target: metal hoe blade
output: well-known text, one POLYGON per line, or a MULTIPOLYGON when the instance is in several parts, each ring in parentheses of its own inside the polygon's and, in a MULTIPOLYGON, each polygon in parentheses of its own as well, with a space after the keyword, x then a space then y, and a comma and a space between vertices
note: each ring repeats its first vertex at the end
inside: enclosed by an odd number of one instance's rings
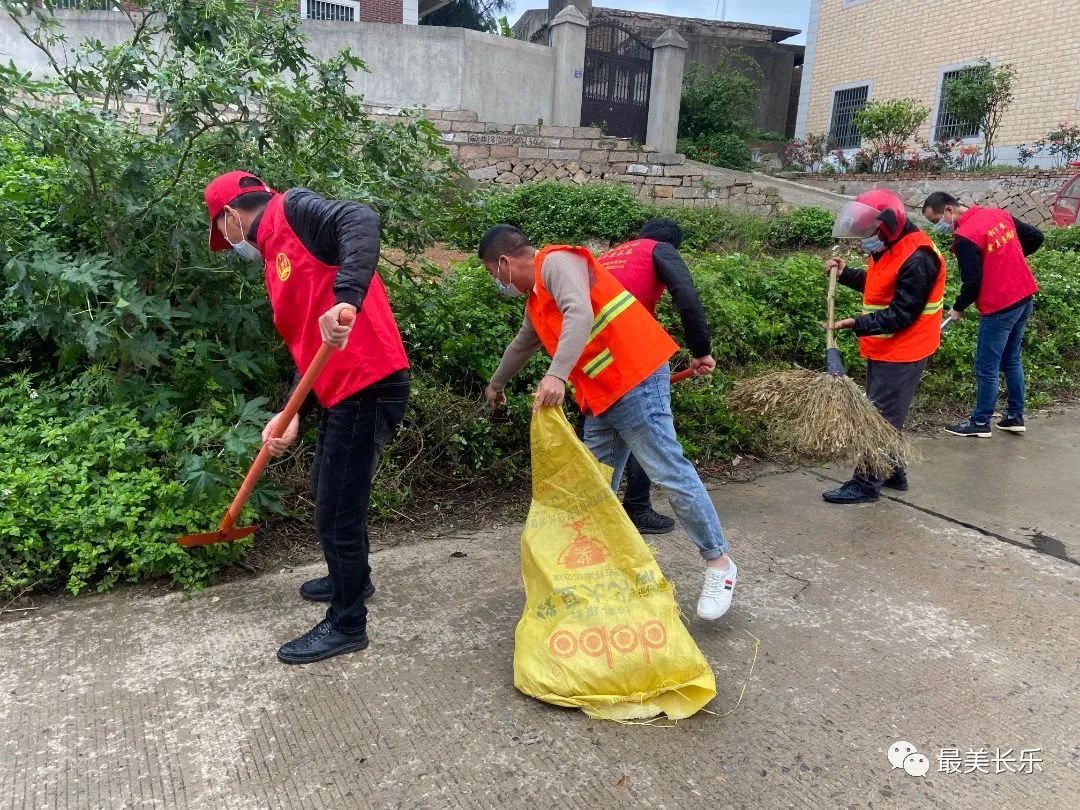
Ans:
POLYGON ((256 526, 245 527, 188 535, 180 538, 176 541, 181 545, 187 547, 197 547, 221 543, 231 543, 255 533, 256 526))

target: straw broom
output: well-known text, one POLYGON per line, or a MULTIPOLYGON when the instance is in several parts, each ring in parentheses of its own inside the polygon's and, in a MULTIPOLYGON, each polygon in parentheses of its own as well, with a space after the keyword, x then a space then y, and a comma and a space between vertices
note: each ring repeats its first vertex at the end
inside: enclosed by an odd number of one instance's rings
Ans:
POLYGON ((872 477, 888 478, 898 466, 906 466, 915 454, 901 433, 885 420, 855 381, 846 375, 834 333, 837 270, 835 265, 830 272, 827 303, 827 337, 826 372, 801 369, 774 372, 737 382, 730 395, 730 403, 735 410, 760 417, 765 421, 767 442, 783 453, 809 463, 846 462, 872 477))

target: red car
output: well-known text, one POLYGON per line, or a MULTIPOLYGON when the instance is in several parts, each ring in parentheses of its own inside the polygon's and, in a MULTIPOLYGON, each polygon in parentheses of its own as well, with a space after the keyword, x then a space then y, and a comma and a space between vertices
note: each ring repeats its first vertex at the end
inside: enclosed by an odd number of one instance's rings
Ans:
MULTIPOLYGON (((1052 208, 1053 223, 1057 226, 1062 227, 1072 226, 1080 222, 1080 170, 1075 175, 1069 178, 1059 192, 1053 203, 1052 208)), ((1080 169, 1080 163, 1075 162, 1071 164, 1074 169, 1080 169)))

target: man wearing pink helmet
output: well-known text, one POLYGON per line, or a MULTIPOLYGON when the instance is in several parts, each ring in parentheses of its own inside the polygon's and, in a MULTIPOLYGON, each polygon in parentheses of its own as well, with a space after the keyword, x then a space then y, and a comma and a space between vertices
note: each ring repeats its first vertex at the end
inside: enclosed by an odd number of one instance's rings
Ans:
MULTIPOLYGON (((826 270, 838 269, 840 283, 863 293, 862 315, 835 322, 835 329, 852 329, 859 338, 861 355, 867 360, 867 394, 884 418, 901 431, 929 358, 939 346, 946 272, 945 260, 929 237, 909 221, 903 203, 893 192, 874 188, 846 204, 836 220, 833 235, 840 238, 858 238, 869 259, 866 270, 848 267, 840 257, 827 260, 826 270)), ((907 472, 899 465, 888 479, 875 479, 856 469, 852 479, 835 489, 822 494, 829 503, 847 504, 877 501, 882 485, 902 491, 908 490, 907 472)))

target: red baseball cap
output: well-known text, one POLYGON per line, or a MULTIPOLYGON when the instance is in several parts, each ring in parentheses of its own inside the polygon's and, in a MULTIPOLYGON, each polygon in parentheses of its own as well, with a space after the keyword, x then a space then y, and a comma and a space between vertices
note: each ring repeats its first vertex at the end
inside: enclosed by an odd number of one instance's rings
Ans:
POLYGON ((273 193, 274 191, 255 175, 242 171, 233 171, 215 178, 203 191, 210 217, 209 244, 211 251, 221 251, 230 249, 231 245, 215 226, 215 221, 225 206, 230 204, 238 197, 244 194, 263 191, 273 193), (246 178, 250 178, 262 185, 248 185, 241 188, 240 181, 246 178))

